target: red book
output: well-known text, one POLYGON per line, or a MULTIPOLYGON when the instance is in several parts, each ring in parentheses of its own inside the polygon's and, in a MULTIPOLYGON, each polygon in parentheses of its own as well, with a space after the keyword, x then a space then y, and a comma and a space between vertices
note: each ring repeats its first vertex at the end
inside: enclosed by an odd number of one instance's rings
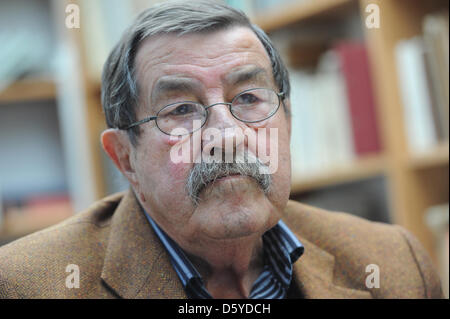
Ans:
POLYGON ((355 153, 359 156, 366 155, 372 153, 377 153, 381 151, 381 146, 377 121, 376 107, 375 102, 369 65, 367 53, 366 49, 363 43, 353 42, 343 42, 336 45, 335 50, 339 57, 341 68, 346 84, 347 96, 352 127, 355 153))

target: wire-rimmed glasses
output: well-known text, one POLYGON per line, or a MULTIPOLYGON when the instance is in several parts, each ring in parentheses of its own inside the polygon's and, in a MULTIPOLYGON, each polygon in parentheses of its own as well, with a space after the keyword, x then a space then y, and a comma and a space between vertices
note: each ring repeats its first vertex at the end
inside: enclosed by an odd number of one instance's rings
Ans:
POLYGON ((273 89, 265 88, 253 88, 244 91, 235 96, 230 103, 223 102, 217 103, 207 106, 205 106, 197 102, 187 101, 176 102, 165 106, 154 116, 147 117, 139 121, 133 123, 120 129, 127 130, 144 123, 155 120, 156 124, 160 131, 168 135, 181 135, 190 134, 205 125, 209 114, 208 109, 216 105, 227 105, 232 115, 238 120, 247 123, 254 123, 263 121, 273 116, 279 108, 281 101, 284 97, 284 92, 277 93, 273 89), (178 134, 181 128, 185 134, 178 134), (193 125, 197 121, 201 126, 193 125))

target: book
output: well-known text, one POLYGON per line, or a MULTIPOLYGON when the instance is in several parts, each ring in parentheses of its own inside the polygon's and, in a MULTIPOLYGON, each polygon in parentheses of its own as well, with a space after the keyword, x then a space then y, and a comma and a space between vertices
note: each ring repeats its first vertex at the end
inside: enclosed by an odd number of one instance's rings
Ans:
POLYGON ((438 143, 438 139, 432 112, 432 102, 426 66, 425 51, 424 43, 422 37, 416 37, 406 40, 400 41, 395 48, 395 53, 398 78, 404 113, 404 118, 409 148, 410 152, 415 153, 421 153, 425 152, 438 143))
POLYGON ((291 143, 292 175, 294 180, 299 180, 328 171, 351 162, 355 158, 346 93, 337 55, 331 51, 322 56, 316 70, 310 71, 295 69, 290 69, 291 91, 292 124, 291 143))
POLYGON ((72 216, 74 213, 70 198, 66 195, 62 194, 50 194, 46 195, 37 195, 22 199, 22 205, 18 206, 10 206, 5 212, 4 222, 0 236, 8 239, 14 239, 53 225, 66 219, 72 216))
POLYGON ((291 149, 292 179, 297 180, 301 179, 308 175, 313 174, 318 168, 320 156, 319 151, 320 144, 319 135, 321 127, 320 123, 320 119, 317 115, 319 112, 316 107, 315 100, 316 89, 315 73, 310 72, 303 70, 293 69, 289 71, 291 83, 291 135, 291 149))
POLYGON ((447 11, 436 14, 430 14, 426 16, 423 21, 423 34, 425 46, 425 53, 427 65, 429 72, 429 79, 431 91, 433 112, 435 120, 438 137, 440 140, 449 141, 449 33, 448 29, 449 13, 447 11))
POLYGON ((363 156, 368 154, 379 153, 381 150, 381 145, 378 126, 376 107, 366 47, 363 43, 348 41, 343 41, 335 45, 334 49, 339 57, 346 89, 354 144, 354 151, 359 156, 363 156))
POLYGON ((350 114, 348 108, 349 101, 346 92, 344 77, 340 65, 338 55, 333 51, 329 51, 322 55, 319 63, 317 76, 321 78, 321 83, 319 86, 318 97, 323 109, 320 115, 323 119, 323 125, 322 130, 324 134, 324 139, 322 144, 325 146, 327 159, 326 163, 328 167, 336 166, 351 162, 354 158, 354 144, 352 138, 352 132, 350 122, 350 114))
POLYGON ((320 132, 321 128, 320 119, 317 115, 320 111, 317 108, 315 102, 316 82, 314 73, 302 70, 290 70, 291 88, 291 123, 292 127, 291 132, 291 151, 292 173, 293 179, 300 179, 318 170, 320 156, 319 151, 320 145, 320 132))
POLYGON ((28 3, 24 1, 2 1, 0 4, 0 41, 1 45, 0 56, 0 92, 11 84, 24 77, 44 75, 49 75, 52 71, 52 65, 55 42, 52 32, 52 27, 48 11, 48 3, 45 1, 32 1, 28 3))

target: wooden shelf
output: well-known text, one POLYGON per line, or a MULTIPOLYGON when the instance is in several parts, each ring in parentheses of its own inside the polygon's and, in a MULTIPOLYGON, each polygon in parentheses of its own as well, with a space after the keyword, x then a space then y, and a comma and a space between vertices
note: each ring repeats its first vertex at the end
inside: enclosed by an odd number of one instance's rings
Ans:
POLYGON ((411 169, 418 170, 437 167, 440 166, 444 166, 449 164, 449 142, 443 143, 438 145, 432 149, 428 152, 420 155, 413 155, 409 161, 408 165, 411 169))
POLYGON ((60 222, 69 217, 74 213, 66 210, 62 210, 60 211, 56 211, 52 214, 44 215, 37 215, 19 214, 12 216, 5 216, 5 217, 0 228, 0 243, 10 241, 35 232, 51 226, 60 222))
POLYGON ((350 7, 352 4, 356 4, 358 1, 350 0, 305 0, 307 1, 280 6, 280 8, 275 8, 269 12, 258 13, 252 21, 267 32, 269 32, 292 25, 292 24, 320 17, 330 15, 328 14, 336 15, 341 9, 350 7))
POLYGON ((56 98, 57 94, 56 84, 52 80, 46 79, 30 79, 28 80, 21 80, 14 83, 9 86, 0 92, 0 103, 7 103, 24 101, 37 100, 48 100, 56 98))
POLYGON ((53 225, 73 215, 74 211, 72 204, 68 196, 63 194, 55 194, 46 196, 40 195, 31 196, 24 198, 22 206, 11 206, 6 208, 3 214, 3 218, 0 227, 0 242, 9 241, 48 227, 53 225))
POLYGON ((363 158, 351 163, 340 166, 337 166, 329 170, 319 174, 305 177, 300 180, 292 180, 291 193, 296 194, 321 188, 365 179, 381 175, 385 173, 385 166, 386 168, 384 157, 380 155, 375 155, 369 157, 363 158))

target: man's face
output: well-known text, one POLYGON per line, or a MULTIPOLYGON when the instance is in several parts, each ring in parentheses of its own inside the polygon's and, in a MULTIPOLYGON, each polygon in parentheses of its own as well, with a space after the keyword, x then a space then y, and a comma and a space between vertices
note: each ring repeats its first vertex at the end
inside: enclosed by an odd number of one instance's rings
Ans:
MULTIPOLYGON (((181 138, 166 135, 157 128, 154 121, 141 125, 141 134, 136 148, 131 148, 130 162, 135 178, 132 184, 145 209, 172 238, 179 242, 199 243, 209 239, 221 240, 261 234, 277 223, 288 200, 290 189, 290 160, 289 145, 290 125, 282 106, 270 119, 254 124, 246 124, 234 118, 226 105, 217 105, 209 109, 209 117, 202 131, 208 128, 220 129, 222 139, 209 143, 210 137, 202 136, 202 143, 192 143, 193 135, 181 138), (258 128, 266 128, 266 135, 272 129, 278 129, 278 168, 271 178, 270 189, 266 194, 254 178, 236 175, 225 177, 205 186, 198 195, 199 201, 196 206, 186 192, 187 178, 196 163, 175 163, 171 158, 171 148, 177 143, 190 143, 193 157, 221 152, 226 140, 234 137, 225 132, 225 128, 251 128, 256 135, 261 134, 258 128)), ((274 82, 269 57, 255 34, 248 28, 237 27, 212 33, 187 35, 179 37, 175 35, 164 35, 147 39, 141 44, 136 57, 136 66, 140 100, 137 112, 137 120, 156 114, 163 106, 180 101, 192 101, 208 105, 221 102, 230 102, 233 97, 244 90, 257 87, 270 88, 279 92, 274 82)), ((239 142, 251 154, 257 155, 257 148, 243 140, 239 142)), ((269 137, 265 146, 270 152, 269 137)))

